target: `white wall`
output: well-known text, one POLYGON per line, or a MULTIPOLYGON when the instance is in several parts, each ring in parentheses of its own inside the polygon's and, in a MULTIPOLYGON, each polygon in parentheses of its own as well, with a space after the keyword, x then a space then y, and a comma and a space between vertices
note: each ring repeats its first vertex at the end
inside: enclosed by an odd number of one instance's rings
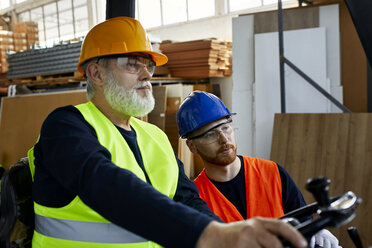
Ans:
POLYGON ((158 41, 170 40, 175 41, 185 41, 201 39, 210 38, 214 37, 225 40, 232 40, 232 21, 230 15, 223 16, 201 19, 187 23, 181 23, 158 28, 147 29, 147 31, 151 39, 151 40, 158 41))
MULTIPOLYGON (((202 19, 194 21, 187 23, 176 24, 163 27, 159 28, 147 29, 149 36, 152 41, 159 42, 166 40, 179 41, 186 41, 210 38, 217 38, 223 40, 232 40, 232 19, 231 15, 226 15, 224 16, 214 17, 202 19)), ((210 80, 212 84, 219 84, 221 90, 222 98, 226 106, 230 109, 232 109, 232 77, 225 77, 223 78, 213 78, 210 80)))
MULTIPOLYGON (((257 132, 259 124, 262 129, 262 123, 257 123, 257 113, 265 112, 265 107, 271 108, 274 106, 261 106, 262 103, 269 104, 267 100, 269 94, 263 95, 256 95, 256 80, 255 69, 259 69, 267 74, 272 70, 279 70, 273 65, 265 67, 267 63, 255 64, 254 57, 255 59, 254 36, 253 30, 254 24, 253 15, 247 16, 241 16, 233 19, 233 78, 232 101, 232 111, 238 113, 234 126, 236 129, 236 133, 238 148, 238 153, 253 156, 258 156, 269 159, 271 147, 271 136, 269 141, 261 142, 268 137, 261 137, 260 134, 268 134, 272 132, 272 125, 266 125, 266 130, 257 132), (256 99, 261 96, 261 99, 256 99)), ((340 85, 340 50, 338 5, 319 6, 319 25, 325 29, 325 50, 323 55, 326 57, 326 62, 321 65, 314 63, 308 66, 312 67, 321 66, 326 70, 326 77, 330 85, 331 94, 342 102, 342 88, 340 85)), ((305 49, 304 44, 293 42, 290 47, 300 55, 302 49, 305 49)), ((269 60, 273 60, 276 66, 279 67, 278 51, 274 51, 272 56, 269 60)), ((340 110, 331 105, 327 99, 329 107, 328 112, 340 112, 340 110)), ((286 77, 295 72, 286 65, 286 77)), ((305 56, 296 61, 297 66, 309 58, 305 56)), ((268 87, 263 90, 269 92, 273 91, 272 87, 268 87)), ((280 103, 270 103, 276 106, 280 103)), ((287 104, 287 110, 291 108, 287 104)), ((283 54, 286 56, 286 49, 283 54)), ((319 111, 314 109, 314 113, 319 111)), ((304 112, 312 112, 307 110, 304 112)), ((301 96, 306 97, 306 94, 301 96)), ((305 82, 298 82, 303 83, 308 84, 305 82)))
POLYGON ((217 84, 220 86, 221 96, 222 99, 227 108, 232 109, 232 94, 231 94, 233 86, 233 82, 232 77, 224 77, 222 78, 213 78, 210 80, 212 84, 217 84))
MULTIPOLYGON (((272 134, 275 114, 281 112, 280 81, 278 32, 255 34, 255 88, 253 92, 254 96, 253 106, 255 110, 255 133, 256 137, 255 150, 255 156, 266 159, 270 159, 270 155, 272 139, 272 134)), ((321 87, 330 94, 329 78, 327 77, 326 54, 326 29, 323 27, 285 31, 283 35, 284 37, 284 49, 285 57, 294 64, 311 78, 321 87)), ((286 113, 326 113, 330 112, 329 101, 313 87, 309 84, 299 75, 289 67, 285 65, 285 87, 286 113)))
POLYGON ((254 67, 254 19, 252 15, 247 15, 236 18, 233 18, 233 57, 232 61, 233 69, 232 79, 233 77, 232 100, 232 111, 238 114, 234 118, 234 125, 238 147, 238 154, 250 155, 254 154, 255 142, 254 131, 254 110, 252 105, 253 99, 254 67))

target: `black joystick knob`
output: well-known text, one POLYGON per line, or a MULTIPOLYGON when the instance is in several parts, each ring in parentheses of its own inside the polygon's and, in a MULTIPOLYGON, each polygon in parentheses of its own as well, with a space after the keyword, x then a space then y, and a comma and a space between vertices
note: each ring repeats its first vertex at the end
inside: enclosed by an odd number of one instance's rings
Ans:
POLYGON ((311 192, 321 208, 324 208, 329 207, 330 203, 329 194, 329 185, 331 181, 330 179, 323 177, 316 177, 308 180, 306 185, 306 189, 310 192, 311 192))
POLYGON ((356 248, 363 248, 361 240, 356 227, 349 227, 347 230, 350 237, 355 245, 356 248))

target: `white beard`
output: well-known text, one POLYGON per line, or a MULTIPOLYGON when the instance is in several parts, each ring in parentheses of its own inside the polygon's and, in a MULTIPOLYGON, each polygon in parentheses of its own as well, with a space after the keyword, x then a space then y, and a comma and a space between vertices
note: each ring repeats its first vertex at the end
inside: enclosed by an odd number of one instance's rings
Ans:
POLYGON ((153 110, 155 103, 154 98, 152 94, 152 86, 150 82, 146 81, 139 82, 138 84, 134 85, 131 89, 127 90, 117 82, 112 73, 108 72, 104 77, 106 82, 103 87, 104 91, 104 95, 106 99, 112 108, 117 111, 128 116, 141 117, 149 113, 153 110), (136 89, 145 86, 150 86, 150 91, 143 97, 139 96, 136 89))

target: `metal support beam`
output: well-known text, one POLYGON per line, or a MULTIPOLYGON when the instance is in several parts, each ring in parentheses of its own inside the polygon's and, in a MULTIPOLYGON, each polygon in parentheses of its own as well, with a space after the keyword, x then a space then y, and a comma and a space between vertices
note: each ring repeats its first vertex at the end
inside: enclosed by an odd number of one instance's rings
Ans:
POLYGON ((350 112, 348 113, 352 112, 342 104, 335 98, 325 90, 318 84, 307 75, 303 72, 290 61, 286 58, 284 56, 284 62, 298 74, 314 87, 316 89, 333 103, 344 112, 350 112))
POLYGON ((280 78, 280 83, 281 103, 281 113, 286 113, 285 88, 285 81, 284 60, 284 53, 283 32, 283 19, 282 8, 282 4, 281 0, 278 0, 278 24, 279 48, 280 78))
POLYGON ((135 18, 135 0, 106 0, 106 19, 107 19, 120 16, 126 16, 130 17, 135 18))
POLYGON ((283 17, 282 4, 281 0, 278 0, 278 26, 279 40, 280 74, 280 82, 281 104, 281 112, 286 113, 285 90, 285 63, 317 90, 344 112, 350 113, 351 111, 330 94, 326 91, 307 75, 297 67, 290 61, 284 56, 283 30, 283 17))
POLYGON ((371 29, 372 17, 371 13, 372 13, 372 0, 344 0, 348 8, 354 24, 359 36, 361 42, 365 51, 368 60, 370 65, 372 66, 372 33, 371 29))

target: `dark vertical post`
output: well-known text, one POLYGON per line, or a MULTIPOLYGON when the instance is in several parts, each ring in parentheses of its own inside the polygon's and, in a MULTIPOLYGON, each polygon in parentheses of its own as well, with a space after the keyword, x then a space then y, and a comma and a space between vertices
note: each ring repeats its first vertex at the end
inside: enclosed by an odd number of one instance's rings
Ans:
POLYGON ((356 0, 358 1, 350 0, 345 0, 346 5, 349 11, 358 34, 360 40, 365 51, 367 58, 367 106, 368 112, 372 112, 372 77, 371 73, 372 61, 372 32, 371 28, 372 18, 372 0, 356 0))
POLYGON ((106 19, 107 19, 120 16, 126 16, 130 17, 135 18, 135 0, 106 0, 106 19))
POLYGON ((281 103, 281 113, 286 113, 285 89, 285 80, 284 65, 285 67, 284 60, 284 54, 283 35, 283 19, 282 8, 282 4, 281 0, 278 0, 278 27, 279 41, 279 45, 280 73, 280 83, 281 103))
POLYGON ((367 63, 367 106, 367 111, 371 113, 372 113, 372 68, 371 64, 367 63))
POLYGON ((352 0, 344 0, 348 8, 354 24, 365 52, 370 65, 372 65, 372 33, 371 29, 372 17, 371 13, 372 13, 372 0, 360 0, 356 1, 352 0))

